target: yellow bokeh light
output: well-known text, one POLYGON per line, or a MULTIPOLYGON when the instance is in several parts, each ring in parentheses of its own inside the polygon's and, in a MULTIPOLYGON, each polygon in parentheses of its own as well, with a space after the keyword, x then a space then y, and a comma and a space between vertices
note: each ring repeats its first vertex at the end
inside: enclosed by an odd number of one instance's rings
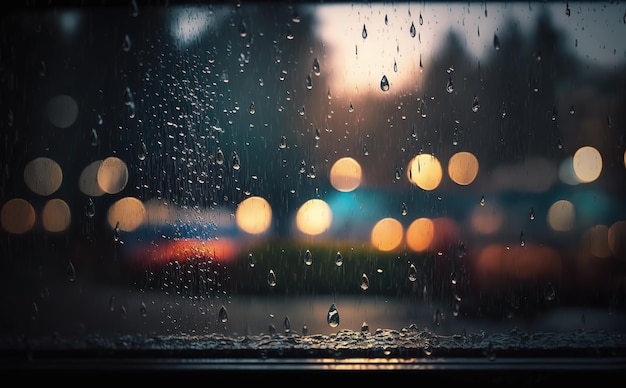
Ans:
POLYGON ((475 179, 479 170, 479 164, 477 159, 471 152, 458 152, 451 157, 448 164, 448 173, 451 179, 456 183, 460 185, 470 185, 475 179))
POLYGON ((331 168, 330 173, 330 181, 332 185, 337 191, 348 192, 355 190, 361 183, 362 171, 360 164, 354 159, 350 157, 345 157, 336 161, 331 168))
POLYGON ((564 200, 557 201, 549 208, 547 216, 548 223, 551 228, 556 231, 568 231, 573 228, 575 220, 575 207, 570 201, 564 200))
POLYGON ((384 218, 377 222, 373 228, 371 234, 371 242, 374 247, 382 251, 390 251, 398 247, 402 241, 403 235, 403 227, 400 222, 393 218, 384 218))
POLYGON ((124 189, 128 181, 128 169, 126 163, 122 160, 116 157, 109 157, 104 159, 100 165, 97 172, 97 181, 99 186, 105 193, 112 194, 118 193, 124 189))
POLYGON ((609 229, 607 225, 602 225, 598 224, 585 231, 582 238, 584 246, 589 248, 592 255, 597 258, 605 258, 611 255, 611 252, 609 244, 608 233, 609 229))
POLYGON ((71 214, 70 209, 67 203, 60 199, 52 199, 46 203, 42 211, 42 223, 45 230, 51 232, 61 232, 66 230, 70 224, 71 220, 71 214))
POLYGON ((236 222, 239 228, 244 231, 251 234, 259 234, 268 230, 272 219, 272 210, 268 201, 261 197, 253 196, 242 201, 237 207, 235 215, 236 222))
POLYGON ((437 188, 441 181, 442 177, 442 169, 440 161, 433 155, 427 154, 420 154, 413 158, 409 164, 408 168, 409 180, 421 188, 429 191, 437 188))
POLYGON ((78 184, 80 191, 89 196, 96 197, 104 195, 105 193, 100 187, 98 183, 98 171, 103 160, 98 160, 91 163, 84 168, 79 176, 79 180, 78 184))
POLYGON ((55 192, 60 188, 63 178, 62 169, 56 161, 46 157, 38 157, 29 162, 24 169, 24 180, 29 189, 35 193, 44 196, 50 195, 55 192))
POLYGON ((143 203, 139 199, 132 197, 125 197, 117 201, 110 206, 108 210, 107 218, 109 225, 113 228, 119 223, 119 229, 126 232, 135 230, 137 228, 143 223, 146 217, 146 209, 143 203))
POLYGON ((31 230, 35 222, 35 212, 33 206, 26 200, 19 198, 14 198, 5 203, 2 208, 0 215, 1 224, 5 231, 15 234, 20 234, 31 230))
POLYGON ((573 157, 573 166, 574 172, 579 180, 584 183, 594 182, 600 175, 602 168, 602 157, 598 150, 590 146, 585 146, 577 150, 573 157))
POLYGON ((420 218, 413 221, 407 229, 406 236, 407 245, 411 250, 419 252, 425 251, 431 246, 434 236, 434 224, 429 218, 420 218))
POLYGON ((299 209, 296 215, 296 227, 302 232, 309 235, 317 235, 322 233, 328 229, 332 221, 332 211, 325 201, 318 199, 311 199, 304 203, 299 209))

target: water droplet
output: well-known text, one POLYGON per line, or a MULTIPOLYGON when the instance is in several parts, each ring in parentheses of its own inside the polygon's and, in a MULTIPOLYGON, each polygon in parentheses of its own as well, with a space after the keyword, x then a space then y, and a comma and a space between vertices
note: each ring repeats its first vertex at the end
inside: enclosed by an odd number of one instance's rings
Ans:
POLYGON ((337 267, 341 267, 343 264, 343 256, 339 250, 336 254, 335 260, 335 264, 337 267))
POLYGON ((315 139, 318 140, 320 139, 321 135, 319 128, 316 127, 315 130, 315 139))
POLYGON ((122 44, 122 50, 125 52, 129 52, 132 46, 130 37, 127 33, 124 37, 122 44))
POLYGON ((37 319, 39 314, 39 311, 38 306, 36 302, 33 302, 31 306, 31 318, 33 321, 37 319))
POLYGON ((574 105, 571 105, 569 111, 570 115, 571 115, 575 114, 575 110, 574 105))
POLYGON ((520 232, 520 244, 523 248, 525 245, 525 237, 523 232, 524 231, 520 232))
POLYGON ((505 118, 507 114, 506 107, 505 103, 503 101, 501 111, 502 118, 505 118))
POLYGON ((363 25, 362 34, 362 38, 365 39, 366 39, 368 34, 367 35, 367 30, 365 24, 363 25))
POLYGON ((313 257, 311 252, 307 249, 304 254, 304 264, 308 266, 311 266, 313 262, 313 257))
POLYGON ((529 218, 531 221, 536 219, 535 218, 534 210, 531 206, 529 213, 529 218))
POLYGON ((368 154, 369 156, 369 151, 367 145, 365 144, 363 144, 363 155, 367 156, 368 154))
POLYGON ((416 33, 416 28, 413 22, 412 21, 410 28, 409 33, 410 31, 410 35, 413 39, 415 37, 417 32, 416 33))
POLYGON ((124 89, 123 96, 123 100, 125 105, 130 106, 133 101, 133 96, 132 92, 129 87, 127 87, 124 89))
POLYGON ((143 162, 146 158, 147 154, 147 147, 145 143, 146 142, 141 141, 140 146, 140 150, 138 155, 138 159, 143 162))
POLYGON ((417 280, 417 269, 413 263, 412 262, 409 266, 408 277, 409 281, 414 282, 417 280))
POLYGON ((253 115, 256 113, 255 104, 253 100, 250 104, 249 108, 249 112, 252 116, 253 115))
POLYGON ((544 299, 549 302, 554 300, 556 296, 556 292, 552 283, 548 283, 544 291, 544 299))
POLYGON ((556 106, 553 106, 552 110, 552 114, 551 117, 552 121, 556 121, 558 114, 558 110, 556 106))
POLYGON ((406 216, 408 212, 407 206, 406 203, 403 202, 401 208, 401 214, 402 216, 406 216))
POLYGON ((383 75, 381 80, 380 82, 380 86, 381 90, 385 92, 389 90, 389 82, 387 77, 385 76, 387 75, 383 75))
POLYGON ((304 174, 306 171, 306 163, 303 159, 300 164, 299 172, 300 174, 304 174))
POLYGON ((119 221, 117 221, 114 229, 114 233, 113 237, 115 242, 119 242, 120 240, 120 225, 119 221))
POLYGON ((398 72, 398 66, 396 61, 395 60, 394 58, 394 63, 393 68, 394 72, 398 72))
POLYGON ((284 331, 286 334, 290 333, 290 321, 288 317, 287 316, 284 318, 283 327, 284 331))
POLYGON ((366 334, 369 333, 369 326, 366 321, 364 321, 361 326, 361 332, 362 334, 366 334))
POLYGON ((361 281, 360 288, 365 291, 366 290, 369 288, 369 280, 368 276, 364 273, 363 272, 361 279, 361 281))
POLYGON ((330 306, 327 317, 327 322, 330 327, 334 328, 338 326, 340 322, 340 319, 338 311, 334 303, 330 306))
POLYGON ((287 145, 286 140, 286 136, 281 136, 280 142, 279 145, 279 149, 285 149, 287 145))
POLYGON ((456 272, 452 271, 450 275, 450 279, 451 285, 456 285, 457 283, 457 277, 456 272))
POLYGON ((401 172, 399 168, 396 168, 395 171, 395 180, 397 181, 401 179, 401 172))
POLYGON ((449 77, 446 87, 446 91, 449 93, 453 93, 454 91, 454 86, 453 82, 452 77, 449 77))
POLYGON ((303 323, 302 331, 302 335, 306 336, 307 334, 308 336, 308 327, 306 323, 304 325, 303 323))
POLYGON ((232 155, 232 168, 235 170, 240 170, 241 166, 241 164, 239 156, 237 152, 233 150, 232 155))
POLYGON ((565 14, 569 17, 571 15, 571 11, 568 3, 566 3, 566 7, 565 14))
POLYGON ((256 264, 256 260, 252 252, 248 256, 248 264, 250 268, 254 268, 256 264))
POLYGON ((136 17, 139 15, 139 11, 137 1, 135 0, 131 0, 129 4, 129 15, 132 17, 136 17))
POLYGON ((40 61, 39 71, 39 75, 43 77, 46 73, 46 64, 44 60, 40 61))
POLYGON ((385 25, 388 25, 388 18, 387 14, 385 14, 384 21, 385 25))
POLYGON ((317 57, 313 59, 312 69, 315 75, 318 76, 321 74, 321 69, 320 64, 317 57))
POLYGON ((69 262, 66 269, 66 273, 67 277, 70 282, 74 282, 76 279, 76 271, 74 266, 72 262, 69 262))
POLYGON ((309 74, 307 74, 305 81, 306 88, 309 90, 311 90, 313 88, 313 84, 311 75, 309 74))
POLYGON ((90 197, 89 197, 85 206, 85 214, 88 218, 92 218, 95 216, 96 208, 95 210, 95 205, 92 198, 90 197))
POLYGON ((564 149, 563 148, 563 144, 561 139, 559 138, 557 142, 557 148, 560 150, 564 149))
POLYGON ((216 163, 219 165, 223 165, 225 160, 225 157, 223 151, 220 149, 222 148, 218 148, 216 152, 216 163))
POLYGON ((125 306, 123 304, 120 308, 120 314, 122 319, 127 319, 127 310, 125 306))
POLYGON ((496 51, 499 51, 500 49, 500 42, 498 37, 495 33, 494 36, 493 41, 493 45, 496 51))
POLYGON ((480 108, 480 105, 478 97, 475 94, 473 99, 472 106, 472 110, 473 112, 477 112, 480 108))
POLYGON ((245 22, 246 21, 241 20, 239 24, 239 29, 238 27, 240 37, 242 37, 242 38, 247 36, 247 26, 245 22))
POLYGON ((420 52, 419 65, 420 72, 422 72, 423 71, 422 56, 420 52))
POLYGON ((276 333, 276 329, 274 325, 270 323, 268 326, 268 333, 271 335, 275 335, 276 333))
POLYGON ((114 312, 115 310, 115 296, 111 296, 109 302, 109 310, 110 312, 114 312))
POLYGON ((423 21, 424 22, 422 14, 420 12, 419 19, 419 24, 422 25, 423 25, 423 21))
POLYGON ((483 206, 484 208, 485 204, 485 198, 484 194, 482 194, 480 200, 480 206, 483 206))
POLYGON ((354 108, 352 102, 350 102, 348 110, 351 114, 354 110, 354 108))
POLYGON ((224 323, 228 322, 228 316, 227 309, 222 305, 219 310, 218 313, 218 318, 219 322, 224 323))
POLYGON ((268 275, 267 281, 269 286, 273 288, 274 287, 275 287, 277 283, 276 280, 276 275, 272 269, 270 269, 268 275))
POLYGON ((140 316, 144 318, 147 317, 147 308, 146 304, 142 301, 140 305, 140 316))

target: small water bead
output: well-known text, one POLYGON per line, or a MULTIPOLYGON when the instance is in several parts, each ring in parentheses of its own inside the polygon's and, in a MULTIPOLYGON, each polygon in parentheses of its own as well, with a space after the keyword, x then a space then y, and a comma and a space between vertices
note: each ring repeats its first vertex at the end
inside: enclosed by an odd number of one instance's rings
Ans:
POLYGON ((120 240, 120 224, 118 220, 114 228, 114 233, 113 237, 115 242, 119 242, 120 240))
POLYGON ((138 158, 140 161, 144 161, 146 159, 147 153, 147 147, 145 143, 146 142, 141 141, 140 145, 140 149, 138 154, 138 158))
POLYGON ((267 281, 268 285, 272 288, 276 286, 277 285, 277 281, 275 272, 271 269, 270 269, 268 274, 267 281))
POLYGON ((286 334, 290 333, 290 321, 288 317, 287 316, 284 318, 283 327, 284 331, 286 334))
POLYGON ((248 264, 250 268, 254 268, 256 264, 256 260, 252 252, 248 256, 248 264))
POLYGON ((319 128, 316 127, 315 130, 315 139, 318 140, 320 139, 321 135, 319 128))
POLYGON ((386 75, 383 75, 381 80, 380 82, 380 86, 381 90, 385 92, 389 90, 390 87, 388 79, 386 75))
POLYGON ((401 214, 402 216, 406 216, 408 213, 408 209, 406 203, 403 202, 401 208, 401 214))
POLYGON ((70 282, 74 282, 76 279, 76 271, 74 266, 72 262, 69 262, 67 267, 66 268, 66 273, 67 277, 70 282))
POLYGON ((285 149, 287 146, 286 140, 286 136, 281 136, 281 137, 279 145, 279 149, 285 149))
POLYGON ((232 168, 235 170, 240 170, 241 166, 241 164, 239 156, 237 152, 233 150, 232 155, 232 168))
POLYGON ((92 128, 91 133, 91 137, 90 144, 93 146, 97 146, 99 143, 99 139, 97 131, 95 128, 92 128))
POLYGON ((365 156, 369 155, 369 151, 367 145, 365 144, 363 144, 363 155, 365 156))
POLYGON ((473 112, 477 112, 480 108, 480 103, 478 98, 475 94, 473 99, 472 106, 472 110, 473 112))
POLYGON ((417 269, 416 267, 412 262, 409 266, 408 277, 409 281, 414 282, 417 280, 417 269))
POLYGON ((398 72, 398 66, 396 61, 395 60, 394 58, 394 63, 393 68, 394 72, 398 72))
POLYGON ((363 273, 361 279, 361 281, 360 288, 365 291, 366 290, 369 288, 370 282, 368 277, 367 274, 363 273))
POLYGON ((300 174, 304 174, 306 171, 306 163, 303 159, 300 164, 299 172, 300 174))
POLYGON ((340 319, 338 311, 334 303, 330 306, 327 316, 327 322, 329 326, 333 328, 337 327, 340 323, 340 319))
POLYGON ((250 104, 249 109, 249 113, 252 115, 254 115, 256 112, 255 104, 253 100, 250 104))
POLYGON ((523 232, 524 231, 520 232, 520 244, 523 248, 525 245, 525 237, 523 232))
POLYGON ((335 259, 335 264, 337 267, 341 267, 343 264, 343 256, 339 250, 336 254, 335 259))
POLYGON ((453 77, 449 77, 446 87, 446 91, 449 93, 453 93, 454 91, 454 84, 452 78, 453 77))
POLYGON ((140 316, 143 318, 147 317, 147 307, 145 303, 145 302, 142 301, 140 305, 140 310, 139 308, 140 314, 140 316))
POLYGON ((302 331, 302 335, 306 336, 307 334, 308 336, 308 326, 305 322, 305 324, 303 324, 302 331))
POLYGON ((225 157, 223 151, 220 149, 222 148, 218 148, 216 152, 216 163, 219 165, 223 165, 225 160, 225 157))
POLYGON ((482 194, 480 200, 480 205, 484 207, 486 202, 484 194, 482 194))
POLYGON ((413 22, 412 22, 409 30, 410 34, 410 35, 413 39, 416 35, 418 33, 416 32, 416 28, 413 22))
POLYGON ((313 83, 312 78, 310 74, 307 74, 306 78, 305 79, 305 84, 307 89, 310 90, 313 88, 313 83))
POLYGON ((311 266, 313 262, 313 257, 311 252, 307 249, 305 252, 304 257, 304 264, 308 266, 311 266))
POLYGON ((363 25, 362 34, 362 38, 365 39, 366 39, 368 34, 367 31, 365 24, 363 25))
POLYGON ((420 12, 419 17, 419 24, 422 25, 423 25, 424 22, 422 14, 420 12))
POLYGON ((529 218, 531 221, 536 219, 535 218, 534 210, 531 206, 529 213, 529 218))
POLYGON ((321 74, 321 69, 319 61, 317 57, 315 58, 314 59, 312 65, 312 69, 315 75, 318 76, 321 74))
POLYGON ((494 49, 497 51, 501 50, 500 49, 500 42, 498 37, 495 33, 494 35, 493 42, 494 49))
POLYGON ((276 329, 274 325, 270 323, 268 326, 268 333, 271 335, 275 335, 276 333, 276 329))
POLYGON ((366 334, 369 333, 369 326, 366 321, 364 321, 361 326, 361 332, 362 334, 366 334))
POLYGON ((31 320, 33 320, 33 321, 37 319, 39 315, 39 310, 38 306, 36 302, 33 302, 31 305, 31 320))
POLYGON ((556 296, 556 292, 552 283, 548 283, 544 291, 544 299, 549 302, 554 300, 556 296))
POLYGON ((85 206, 85 214, 88 218, 92 218, 94 217, 96 212, 95 205, 92 198, 90 197, 89 197, 85 206))

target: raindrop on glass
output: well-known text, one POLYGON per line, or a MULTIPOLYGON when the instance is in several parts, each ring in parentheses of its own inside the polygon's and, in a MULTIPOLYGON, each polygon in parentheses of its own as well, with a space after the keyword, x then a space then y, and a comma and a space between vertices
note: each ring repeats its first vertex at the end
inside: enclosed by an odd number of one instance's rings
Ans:
POLYGON ((139 15, 139 11, 137 1, 135 0, 131 0, 129 4, 129 15, 132 17, 136 17, 139 15))
POLYGON ((385 14, 384 21, 385 25, 388 25, 388 18, 387 14, 385 14))
POLYGON ((366 334, 369 333, 369 326, 366 321, 364 321, 361 326, 361 332, 362 334, 366 334))
POLYGON ((369 151, 367 145, 365 144, 363 144, 363 155, 367 156, 368 154, 369 156, 369 151))
POLYGON ((306 171, 306 163, 303 159, 300 164, 299 172, 300 174, 304 174, 306 171))
POLYGON ((320 139, 321 135, 319 128, 316 127, 315 130, 315 139, 318 140, 320 139))
POLYGON ((571 11, 568 3, 566 3, 566 8, 565 12, 566 16, 570 17, 569 16, 571 15, 571 11))
POLYGON ((493 42, 494 49, 497 51, 500 50, 500 42, 498 37, 495 33, 494 35, 493 42))
POLYGON ((380 86, 381 90, 385 92, 389 90, 389 82, 387 77, 386 76, 384 74, 380 82, 380 86))
POLYGON ((70 282, 74 282, 76 278, 76 271, 74 266, 72 262, 69 262, 67 267, 66 269, 66 273, 67 277, 70 282))
POLYGON ((95 216, 96 208, 95 210, 95 205, 92 198, 90 197, 89 197, 85 206, 85 214, 88 218, 92 218, 95 216))
POLYGON ((247 26, 245 22, 246 21, 240 21, 239 28, 239 33, 240 37, 246 37, 247 35, 247 26))
POLYGON ((339 250, 336 254, 335 259, 335 264, 337 267, 341 267, 343 264, 343 256, 339 250))
POLYGON ((446 87, 446 91, 449 93, 453 93, 454 89, 454 84, 452 78, 453 77, 449 77, 446 87))
POLYGON ((365 291, 366 290, 369 288, 369 280, 368 276, 364 273, 363 272, 361 279, 361 281, 360 288, 365 291))
POLYGON ((147 307, 145 303, 143 302, 141 302, 140 307, 140 314, 143 318, 147 317, 147 307))
POLYGON ((111 296, 109 302, 109 311, 111 311, 111 312, 115 311, 115 296, 111 296))
POLYGON ((413 39, 415 37, 417 32, 416 33, 416 28, 413 22, 412 21, 410 28, 409 33, 410 31, 410 35, 413 39))
POLYGON ((420 12, 419 19, 419 24, 422 25, 423 25, 423 21, 424 22, 422 14, 420 12))
POLYGON ((362 38, 365 39, 367 38, 367 30, 365 24, 363 25, 362 34, 362 38))
POLYGON ((570 115, 571 115, 575 114, 575 110, 574 105, 571 105, 569 111, 570 115))
POLYGON ((524 247, 525 245, 525 237, 523 232, 524 231, 520 232, 520 246, 524 247))
POLYGON ((130 106, 133 101, 133 97, 132 92, 129 87, 127 87, 124 89, 123 96, 123 100, 125 105, 130 106))
POLYGON ((473 99, 472 106, 472 110, 473 112, 477 112, 480 108, 480 105, 478 97, 475 94, 473 99))
POLYGON ((340 319, 338 311, 334 303, 330 306, 327 317, 327 322, 330 327, 334 328, 338 326, 340 322, 340 319))
POLYGON ((131 40, 129 35, 127 34, 126 34, 123 40, 122 45, 122 50, 125 52, 129 52, 131 48, 131 40))
POLYGON ((254 268, 256 264, 256 260, 252 252, 248 256, 248 264, 250 268, 254 268))
POLYGON ((39 75, 43 77, 46 73, 46 64, 44 60, 40 61, 39 71, 39 75))
POLYGON ((250 103, 249 109, 249 113, 252 115, 254 115, 256 112, 255 105, 254 101, 250 103))
POLYGON ((120 240, 120 225, 119 221, 117 221, 114 229, 114 233, 113 237, 115 242, 119 242, 120 240))
POLYGON ((417 280, 417 269, 413 263, 412 262, 409 266, 408 277, 409 281, 414 282, 417 280))
POLYGON ((283 323, 283 327, 284 331, 286 334, 290 333, 290 321, 288 317, 286 316, 283 323))
POLYGON ((558 114, 558 110, 556 106, 553 106, 552 110, 552 114, 551 117, 552 121, 556 121, 558 114))
POLYGON ((219 310, 218 314, 218 318, 219 322, 224 323, 228 322, 228 314, 226 309, 225 306, 222 305, 219 310))
POLYGON ((314 58, 312 66, 312 69, 315 75, 318 76, 321 74, 321 69, 320 64, 317 58, 318 57, 314 58))
POLYGON ((531 206, 529 213, 529 218, 531 221, 536 219, 535 218, 534 210, 531 206))
POLYGON ((450 281, 452 285, 456 285, 457 283, 457 276, 455 272, 453 272, 455 271, 451 272, 450 277, 450 281))
POLYGON ((403 202, 401 208, 401 214, 402 216, 406 216, 408 212, 407 206, 406 203, 403 202))
POLYGON ((484 207, 485 205, 485 198, 484 194, 482 194, 480 200, 480 205, 484 207))
POLYGON ((394 63, 393 68, 394 72, 398 72, 398 66, 396 61, 395 60, 394 58, 394 63))
POLYGON ((225 157, 223 151, 222 152, 221 148, 218 148, 216 152, 216 163, 219 165, 223 165, 224 163, 225 157))
POLYGON ((354 110, 354 108, 352 102, 350 102, 348 110, 351 114, 354 110))
POLYGON ((313 260, 312 253, 307 249, 304 254, 304 264, 308 266, 311 266, 313 262, 313 260))
POLYGON ((273 288, 274 287, 276 286, 276 275, 272 269, 270 269, 268 274, 267 281, 269 286, 273 288))
POLYGON ((239 156, 237 152, 233 150, 232 155, 232 168, 235 170, 240 170, 241 166, 241 164, 239 156))
POLYGON ((138 159, 143 162, 146 158, 147 154, 147 147, 145 143, 146 142, 141 141, 140 146, 140 150, 138 155, 138 159))
POLYGON ((285 149, 287 145, 286 140, 286 136, 281 136, 280 142, 279 145, 279 149, 285 149))
POLYGON ((310 74, 307 74, 305 81, 306 88, 309 90, 311 90, 313 87, 313 83, 312 78, 310 74))
POLYGON ((544 291, 544 297, 546 301, 552 301, 554 300, 556 296, 556 292, 552 284, 553 283, 548 283, 544 291))
POLYGON ((276 329, 274 325, 270 323, 268 327, 268 333, 271 335, 275 335, 276 333, 276 329))
POLYGON ((31 306, 31 318, 32 320, 36 320, 37 319, 39 314, 39 310, 36 302, 33 302, 31 306))
POLYGON ((302 331, 302 335, 308 335, 308 328, 307 324, 303 324, 302 331))

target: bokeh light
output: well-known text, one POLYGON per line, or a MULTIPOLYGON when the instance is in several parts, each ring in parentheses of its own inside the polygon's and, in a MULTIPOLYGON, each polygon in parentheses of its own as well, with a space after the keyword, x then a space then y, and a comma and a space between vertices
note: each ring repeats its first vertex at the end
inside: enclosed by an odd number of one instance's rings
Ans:
POLYGON ((119 229, 126 232, 133 231, 142 225, 146 217, 146 209, 143 203, 139 199, 132 197, 126 197, 118 200, 111 205, 108 210, 107 217, 108 222, 111 228, 115 228, 119 221, 119 229))
POLYGON ((411 223, 407 229, 406 234, 406 242, 408 247, 412 250, 418 252, 426 251, 430 247, 434 237, 434 226, 432 221, 427 218, 418 218, 411 223))
POLYGON ((125 188, 128 181, 128 169, 126 163, 118 157, 108 157, 102 161, 98 169, 97 176, 97 181, 99 186, 105 193, 112 194, 117 194, 125 188))
POLYGON ((100 187, 98 183, 98 171, 103 160, 98 160, 91 163, 84 168, 81 173, 79 177, 78 185, 81 192, 89 196, 96 197, 104 195, 106 193, 100 187))
POLYGON ((63 232, 68 228, 71 222, 71 212, 67 203, 60 199, 50 199, 44 206, 41 217, 42 217, 42 224, 45 230, 49 232, 63 232))
POLYGON ((549 225, 553 230, 562 232, 571 230, 574 226, 576 217, 575 212, 575 206, 570 201, 564 200, 558 200, 550 206, 547 216, 547 220, 549 225))
POLYGON ((427 154, 419 154, 410 161, 408 168, 409 180, 421 188, 428 191, 433 190, 438 187, 442 179, 442 169, 440 161, 433 155, 427 154))
POLYGON ((298 210, 296 216, 296 227, 302 232, 309 235, 318 235, 326 231, 329 227, 332 221, 332 211, 329 206, 325 201, 318 199, 312 199, 305 202, 298 210))
POLYGON ((336 161, 331 168, 330 173, 330 181, 332 185, 337 191, 348 192, 355 190, 360 185, 362 176, 362 170, 360 164, 354 159, 350 157, 345 157, 336 161))
POLYGON ((581 183, 581 182, 576 175, 573 164, 573 157, 568 156, 560 163, 558 172, 559 178, 561 182, 571 186, 577 185, 581 183))
POLYGON ((608 234, 608 241, 610 249, 613 255, 618 258, 626 259, 626 221, 621 220, 614 223, 609 227, 608 234))
POLYGON ((499 205, 492 202, 486 202, 484 206, 476 205, 473 209, 470 216, 470 223, 473 230, 479 234, 484 234, 488 235, 496 232, 502 227, 504 216, 504 210, 499 205))
POLYGON ((47 196, 57 191, 60 187, 62 183, 63 177, 62 169, 58 163, 51 159, 46 157, 38 157, 29 162, 24 169, 24 180, 29 189, 35 193, 43 196, 47 196))
POLYGON ((49 101, 46 107, 47 116, 49 120, 55 127, 62 128, 67 128, 74 124, 77 118, 79 111, 78 105, 74 98, 70 96, 61 94, 54 97, 49 101))
POLYGON ((253 196, 242 201, 238 206, 235 214, 236 222, 239 228, 244 231, 251 234, 259 234, 268 230, 272 220, 272 210, 268 201, 261 197, 253 196))
POLYGON ((611 256, 611 250, 609 244, 608 233, 609 229, 607 225, 597 224, 588 229, 583 234, 582 243, 585 247, 589 247, 590 254, 597 258, 605 258, 611 256))
POLYGON ((460 185, 470 185, 475 179, 479 170, 479 164, 477 159, 471 152, 458 152, 449 159, 448 168, 448 173, 452 181, 460 185))
POLYGON ((601 155, 598 150, 590 146, 586 146, 578 149, 573 156, 573 168, 576 175, 579 180, 584 183, 594 182, 600 175, 603 163, 601 155))
POLYGON ((22 234, 32 229, 34 225, 36 217, 35 211, 32 205, 26 200, 19 198, 15 198, 6 202, 3 206, 0 214, 0 218, 3 229, 8 232, 14 234, 22 234))
POLYGON ((403 226, 399 221, 393 218, 383 218, 374 225, 371 234, 371 244, 377 249, 383 251, 390 251, 398 247, 402 241, 403 237, 403 226))

